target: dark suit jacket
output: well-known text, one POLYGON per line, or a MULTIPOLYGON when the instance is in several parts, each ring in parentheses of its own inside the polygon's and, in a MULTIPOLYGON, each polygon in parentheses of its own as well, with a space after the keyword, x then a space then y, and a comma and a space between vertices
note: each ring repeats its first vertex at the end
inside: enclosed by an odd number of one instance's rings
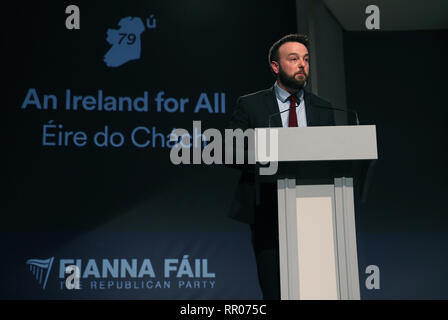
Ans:
MULTIPOLYGON (((233 129, 239 128, 243 130, 250 129, 268 127, 269 116, 280 111, 279 110, 273 86, 271 88, 243 96, 238 98, 236 107, 231 117, 228 128, 233 129)), ((243 172, 239 182, 229 216, 232 218, 245 223, 253 224, 255 220, 256 203, 255 170, 251 167, 245 166, 241 168, 243 172)), ((330 103, 311 93, 305 91, 304 94, 306 118, 308 126, 331 126, 335 125, 334 114, 333 110, 325 108, 332 108, 330 103)), ((271 127, 282 127, 282 123, 280 113, 271 118, 271 127)))

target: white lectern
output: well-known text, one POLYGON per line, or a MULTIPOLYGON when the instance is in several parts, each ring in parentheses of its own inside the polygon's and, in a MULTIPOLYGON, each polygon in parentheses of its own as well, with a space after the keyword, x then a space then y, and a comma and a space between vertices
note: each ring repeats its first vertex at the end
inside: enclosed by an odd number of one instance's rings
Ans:
POLYGON ((280 164, 279 171, 275 176, 277 183, 281 300, 311 299, 360 299, 355 222, 353 179, 351 170, 356 162, 377 159, 376 126, 333 126, 328 127, 278 128, 256 128, 255 133, 256 161, 276 163, 280 164))

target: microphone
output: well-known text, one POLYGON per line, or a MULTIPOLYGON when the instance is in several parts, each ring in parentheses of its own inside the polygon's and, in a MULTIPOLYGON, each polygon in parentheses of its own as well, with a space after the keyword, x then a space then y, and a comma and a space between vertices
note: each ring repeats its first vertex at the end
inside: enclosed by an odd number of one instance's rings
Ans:
MULTIPOLYGON (((312 105, 311 107, 321 108, 329 110, 335 110, 344 112, 348 113, 349 112, 354 114, 356 119, 356 125, 360 125, 358 114, 356 110, 352 109, 345 109, 333 107, 329 107, 316 105, 312 105)), ((286 112, 290 110, 289 107, 288 109, 278 112, 274 113, 269 115, 268 124, 269 129, 271 126, 271 121, 272 117, 280 114, 284 112, 286 112)), ((296 105, 293 107, 296 108, 299 106, 296 102, 296 105)))
POLYGON ((356 110, 352 109, 345 109, 333 107, 329 107, 316 105, 314 105, 310 107, 312 107, 321 108, 331 110, 335 110, 344 112, 348 113, 349 112, 354 114, 356 119, 356 125, 360 125, 358 114, 356 110))
MULTIPOLYGON (((268 127, 271 128, 271 119, 272 117, 283 113, 284 112, 286 112, 290 110, 290 108, 289 108, 287 109, 286 109, 282 111, 274 113, 269 115, 268 122, 268 127)), ((293 107, 294 109, 298 107, 299 105, 296 103, 294 107, 293 107)))

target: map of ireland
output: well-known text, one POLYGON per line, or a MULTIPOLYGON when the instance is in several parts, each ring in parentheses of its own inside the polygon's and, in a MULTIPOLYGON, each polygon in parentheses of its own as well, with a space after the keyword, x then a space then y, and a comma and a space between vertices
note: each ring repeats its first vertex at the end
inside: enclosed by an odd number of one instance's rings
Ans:
POLYGON ((141 55, 141 34, 145 31, 145 27, 141 19, 137 17, 127 17, 120 20, 118 24, 119 29, 108 29, 106 41, 112 46, 104 57, 104 61, 108 67, 118 67, 130 61, 139 59, 141 55))

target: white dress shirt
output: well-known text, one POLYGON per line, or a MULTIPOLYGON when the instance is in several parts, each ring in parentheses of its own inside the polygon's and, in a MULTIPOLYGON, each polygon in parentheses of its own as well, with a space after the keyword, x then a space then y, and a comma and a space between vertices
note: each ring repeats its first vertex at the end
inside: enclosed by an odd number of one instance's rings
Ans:
MULTIPOLYGON (((284 90, 278 86, 277 82, 275 82, 274 87, 275 93, 279 108, 279 112, 283 112, 280 114, 282 121, 283 127, 288 127, 289 112, 284 110, 289 110, 290 104, 290 100, 287 100, 291 94, 284 90)), ((299 105, 296 109, 297 118, 299 127, 306 127, 307 125, 306 114, 305 110, 304 93, 303 89, 296 94, 297 101, 300 101, 299 105)))

